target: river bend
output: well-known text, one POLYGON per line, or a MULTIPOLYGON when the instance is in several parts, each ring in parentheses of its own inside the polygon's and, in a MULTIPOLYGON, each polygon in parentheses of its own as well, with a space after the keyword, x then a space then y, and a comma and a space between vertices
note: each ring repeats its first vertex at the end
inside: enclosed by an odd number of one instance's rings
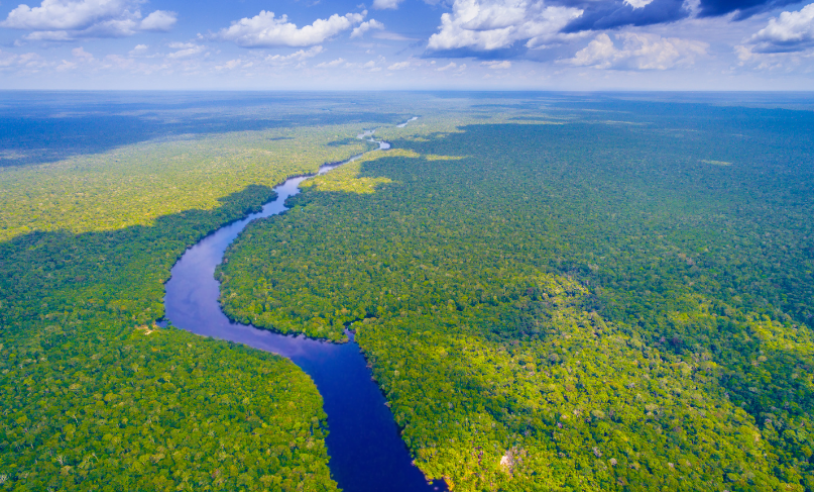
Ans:
MULTIPOLYGON (((372 378, 372 373, 351 334, 349 343, 338 344, 310 339, 300 336, 290 336, 231 322, 221 310, 219 302, 219 282, 214 278, 215 269, 222 261, 225 250, 252 220, 280 214, 287 210, 286 200, 300 192, 299 185, 310 176, 291 178, 275 188, 276 198, 264 205, 261 211, 223 227, 188 249, 172 269, 171 278, 166 285, 166 317, 174 326, 197 334, 240 343, 289 358, 313 379, 324 401, 324 409, 328 416, 329 433, 326 439, 330 460, 329 464, 332 477, 345 492, 415 492, 447 490, 443 483, 428 484, 422 473, 412 464, 409 452, 399 435, 399 431, 384 397, 372 378)), ((318 175, 361 157, 357 156, 341 163, 323 166, 318 175)), ((373 130, 362 134, 358 137, 373 140, 373 130)), ((391 147, 385 142, 378 142, 381 151, 391 147)))

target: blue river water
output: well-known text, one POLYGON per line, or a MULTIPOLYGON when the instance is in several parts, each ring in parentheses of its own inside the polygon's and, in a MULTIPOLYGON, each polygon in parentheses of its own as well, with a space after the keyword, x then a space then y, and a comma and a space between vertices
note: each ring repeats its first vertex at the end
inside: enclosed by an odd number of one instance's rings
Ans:
MULTIPOLYGON (((221 310, 219 303, 219 283, 214 277, 216 266, 221 263, 225 250, 247 225, 254 220, 280 214, 287 210, 285 200, 299 193, 299 185, 308 177, 293 177, 275 188, 276 198, 263 206, 262 211, 225 226, 188 249, 172 269, 172 275, 166 286, 166 317, 174 326, 197 334, 240 343, 289 358, 312 378, 324 400, 324 409, 328 416, 329 433, 326 442, 330 456, 331 476, 345 492, 414 492, 447 490, 443 482, 429 484, 419 469, 412 465, 412 459, 403 441, 384 396, 372 379, 372 373, 350 332, 350 343, 338 344, 299 337, 281 335, 270 331, 231 322, 221 310)), ((320 175, 351 160, 326 166, 320 169, 320 175)), ((386 142, 379 142, 381 150, 390 148, 386 142)), ((370 138, 373 132, 365 132, 359 138, 370 138)))

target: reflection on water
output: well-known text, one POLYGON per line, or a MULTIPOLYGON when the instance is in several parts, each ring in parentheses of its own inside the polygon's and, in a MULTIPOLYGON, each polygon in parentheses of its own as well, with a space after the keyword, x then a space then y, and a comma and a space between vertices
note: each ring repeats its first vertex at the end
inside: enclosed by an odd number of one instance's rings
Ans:
POLYGON ((397 128, 403 128, 407 126, 407 124, 418 119, 418 118, 416 115, 405 122, 397 125, 397 128))
MULTIPOLYGON (((222 228, 187 250, 172 270, 172 276, 166 287, 166 317, 175 326, 197 334, 241 343, 289 358, 311 376, 324 400, 324 409, 328 415, 329 434, 326 441, 330 455, 331 475, 345 492, 409 492, 446 490, 444 484, 427 484, 423 474, 411 464, 412 458, 403 442, 384 397, 372 378, 372 374, 350 332, 350 343, 336 344, 299 337, 287 336, 231 322, 222 312, 218 301, 220 284, 214 277, 215 267, 221 263, 226 248, 252 220, 279 214, 286 210, 285 200, 299 193, 299 184, 308 177, 296 177, 275 188, 277 198, 266 204, 261 211, 222 228)), ((323 166, 321 174, 344 164, 323 166)), ((372 139, 374 131, 362 133, 359 138, 372 139)), ((387 142, 378 142, 381 150, 391 148, 387 142)))

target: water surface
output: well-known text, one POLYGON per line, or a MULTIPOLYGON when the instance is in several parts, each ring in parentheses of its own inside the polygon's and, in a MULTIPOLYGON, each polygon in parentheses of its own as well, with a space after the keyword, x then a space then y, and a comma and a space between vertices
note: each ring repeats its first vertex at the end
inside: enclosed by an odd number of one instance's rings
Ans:
MULTIPOLYGON (((259 212, 221 228, 186 251, 173 268, 171 278, 166 286, 166 317, 175 326, 197 334, 240 343, 289 358, 311 376, 324 400, 324 409, 328 416, 329 433, 326 442, 330 456, 331 475, 345 492, 413 492, 446 490, 443 483, 431 485, 413 464, 409 452, 399 435, 399 431, 384 397, 372 378, 372 374, 351 333, 349 343, 337 344, 300 337, 287 336, 230 321, 221 310, 219 303, 219 283, 214 276, 216 266, 221 263, 226 248, 251 221, 279 214, 287 210, 285 200, 299 193, 299 185, 308 177, 295 177, 276 187, 277 196, 259 212)), ((327 172, 341 164, 323 166, 319 173, 327 172)), ((389 149, 389 144, 380 141, 380 149, 389 149)), ((363 133, 360 138, 372 137, 373 131, 363 133)))

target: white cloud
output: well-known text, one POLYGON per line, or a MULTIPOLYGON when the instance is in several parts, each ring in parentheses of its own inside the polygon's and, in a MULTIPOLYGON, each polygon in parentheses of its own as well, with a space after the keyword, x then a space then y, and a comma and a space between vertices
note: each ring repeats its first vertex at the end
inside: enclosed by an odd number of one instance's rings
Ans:
POLYGON ((618 52, 609 36, 603 32, 589 43, 587 47, 577 52, 574 58, 569 61, 573 64, 580 66, 595 66, 598 68, 609 68, 618 52))
POLYGON ((62 60, 61 64, 56 67, 55 70, 61 72, 75 69, 77 66, 77 64, 73 62, 70 62, 66 60, 62 60))
POLYGON ((233 22, 229 28, 222 29, 217 35, 219 39, 231 41, 242 47, 270 47, 281 46, 302 47, 320 44, 339 33, 346 30, 363 21, 367 11, 361 13, 349 13, 344 16, 335 14, 326 19, 317 19, 312 24, 299 28, 288 20, 286 14, 277 18, 273 12, 261 11, 258 15, 251 18, 246 18, 233 22))
POLYGON ((110 69, 115 69, 119 70, 124 69, 132 69, 136 66, 136 62, 130 58, 126 58, 116 54, 112 54, 105 56, 103 64, 103 68, 110 69))
POLYGON ((168 31, 173 27, 177 20, 177 13, 158 10, 151 13, 140 22, 140 29, 146 31, 164 32, 168 31))
POLYGON ((308 58, 311 58, 325 51, 321 45, 319 46, 315 46, 307 50, 302 50, 302 49, 288 55, 283 55, 277 54, 268 56, 264 59, 268 62, 277 63, 282 63, 290 61, 302 61, 308 58))
POLYGON ((799 11, 787 12, 782 12, 779 17, 770 19, 767 26, 756 33, 749 39, 749 43, 755 45, 752 51, 760 53, 767 53, 801 51, 814 45, 814 3, 806 6, 799 11))
POLYGON ((231 70, 240 67, 244 65, 243 61, 239 58, 237 59, 233 59, 228 61, 222 65, 219 65, 214 68, 218 71, 231 70))
POLYGON ((65 31, 35 31, 25 36, 25 39, 29 41, 69 41, 75 38, 69 32, 65 31))
POLYGON ((814 61, 814 49, 802 51, 787 52, 757 52, 753 51, 753 47, 742 46, 735 46, 735 52, 738 58, 738 66, 746 66, 761 71, 779 71, 787 73, 802 69, 805 72, 811 73, 812 61, 814 61))
POLYGON ((40 6, 31 8, 23 3, 10 12, 5 20, 0 23, 0 27, 32 31, 24 38, 31 41, 65 41, 85 37, 118 37, 129 36, 141 31, 168 31, 176 22, 176 13, 164 11, 153 11, 144 20, 138 6, 143 0, 43 0, 40 6))
POLYGON ((636 9, 642 8, 648 5, 654 1, 655 0, 624 0, 626 4, 627 4, 636 9))
POLYGON ((397 9, 400 3, 405 0, 374 0, 372 8, 377 9, 397 9))
POLYGON ((526 47, 532 48, 540 47, 552 42, 557 42, 578 36, 574 34, 559 34, 560 30, 572 20, 582 15, 583 11, 576 8, 556 6, 547 6, 540 0, 455 0, 452 13, 442 13, 440 31, 429 38, 428 46, 429 50, 449 50, 465 48, 485 51, 509 48, 517 42, 525 42, 526 47))
POLYGON ((41 56, 35 53, 26 53, 18 55, 10 53, 5 53, 0 50, 0 69, 9 68, 20 68, 37 71, 36 70, 47 66, 48 64, 41 56))
POLYGON ((508 69, 512 67, 511 61, 505 60, 503 61, 490 61, 482 62, 481 65, 493 70, 508 69))
POLYGON ((138 56, 142 55, 147 52, 149 48, 147 45, 143 44, 137 44, 128 54, 131 56, 138 56))
POLYGON ((402 70, 410 67, 411 63, 408 61, 404 61, 402 62, 398 62, 388 66, 388 70, 394 71, 397 70, 402 70))
POLYGON ((172 49, 177 50, 167 55, 167 58, 176 59, 187 58, 201 53, 205 51, 207 47, 193 43, 188 43, 174 42, 167 45, 172 49))
POLYGON ((83 47, 79 47, 72 50, 72 55, 76 58, 84 62, 90 62, 94 61, 94 56, 91 54, 85 51, 83 47))
POLYGON ((376 65, 375 61, 372 60, 367 62, 361 67, 364 69, 366 69, 372 72, 376 72, 381 71, 381 68, 376 65))
POLYGON ((79 1, 61 0, 43 0, 39 7, 30 8, 28 5, 22 4, 10 12, 6 20, 2 22, 2 27, 42 31, 67 30, 80 30, 85 29, 99 22, 119 17, 129 8, 128 4, 123 0, 83 0, 79 1))
POLYGON ((663 38, 654 34, 621 33, 616 35, 617 39, 622 41, 622 48, 618 49, 607 34, 601 33, 583 49, 576 53, 575 57, 566 62, 579 66, 588 66, 601 69, 638 70, 664 70, 679 66, 688 66, 694 63, 696 56, 705 56, 709 45, 703 42, 673 38, 663 38))
POLYGON ((315 66, 318 68, 333 68, 338 66, 346 62, 346 60, 345 59, 340 57, 336 59, 329 62, 324 62, 317 65, 315 66))
POLYGON ((350 36, 352 38, 361 37, 363 34, 371 29, 376 29, 380 30, 384 29, 384 24, 372 18, 371 20, 363 22, 358 26, 354 28, 350 36))
POLYGON ((735 52, 741 65, 743 65, 747 62, 751 61, 756 55, 751 48, 744 46, 740 45, 735 47, 735 52))
MULTIPOLYGON (((435 70, 441 72, 455 69, 459 66, 454 62, 450 62, 449 64, 443 67, 440 67, 435 70)), ((462 65, 465 66, 465 65, 466 64, 462 65)))

